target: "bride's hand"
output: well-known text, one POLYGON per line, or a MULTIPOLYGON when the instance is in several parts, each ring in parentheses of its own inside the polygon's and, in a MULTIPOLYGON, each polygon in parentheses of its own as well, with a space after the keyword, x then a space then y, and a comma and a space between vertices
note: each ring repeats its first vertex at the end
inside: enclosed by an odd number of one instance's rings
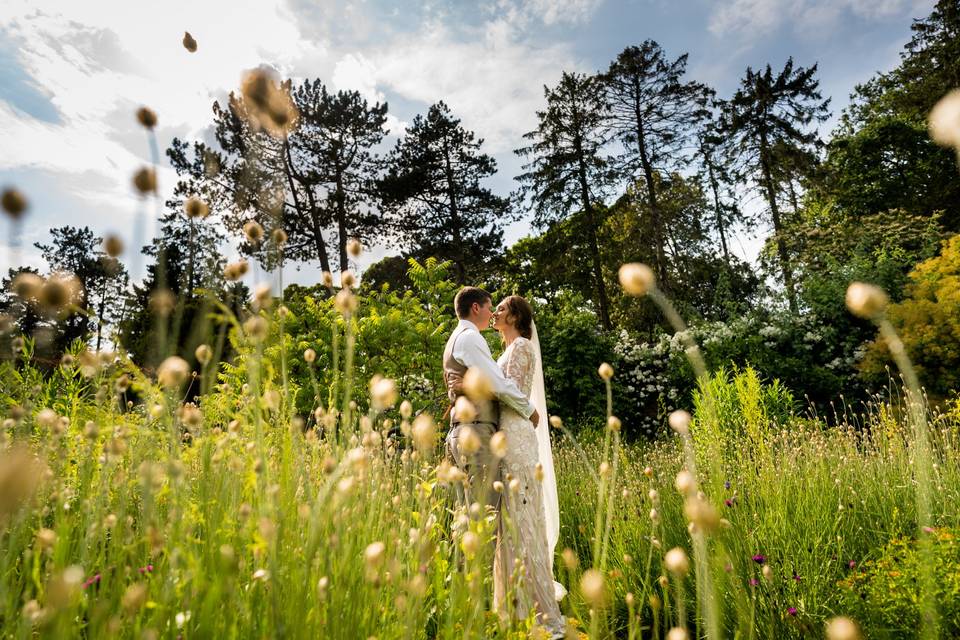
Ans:
POLYGON ((448 389, 454 392, 458 396, 464 394, 463 385, 463 377, 454 373, 448 375, 447 383, 448 389))
POLYGON ((538 426, 540 418, 538 411, 535 408, 532 414, 531 413, 530 420, 531 422, 535 428, 538 426))

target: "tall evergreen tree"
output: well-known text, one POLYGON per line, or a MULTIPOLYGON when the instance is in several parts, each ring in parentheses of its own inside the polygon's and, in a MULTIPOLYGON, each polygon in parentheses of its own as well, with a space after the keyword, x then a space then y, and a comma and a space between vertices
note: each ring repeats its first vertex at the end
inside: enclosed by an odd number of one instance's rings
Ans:
POLYGON ((76 339, 87 339, 95 332, 95 347, 99 351, 102 345, 105 328, 119 321, 118 311, 129 281, 126 270, 118 260, 106 254, 102 248, 103 240, 86 227, 64 226, 50 230, 52 239, 50 244, 35 243, 35 247, 40 250, 52 273, 62 271, 75 274, 84 290, 85 313, 70 315, 59 322, 58 348, 62 350, 76 339))
POLYGON ((542 229, 579 211, 585 213, 587 240, 599 317, 604 328, 612 328, 608 296, 604 279, 598 232, 601 222, 602 196, 613 180, 609 160, 604 151, 608 138, 609 110, 605 100, 601 80, 595 76, 564 72, 558 85, 554 88, 544 87, 547 109, 537 112, 538 128, 523 137, 530 142, 529 146, 516 150, 517 154, 530 160, 524 166, 525 172, 517 178, 521 185, 520 194, 530 199, 535 207, 534 221, 542 229))
POLYGON ((492 193, 482 182, 496 173, 496 162, 491 156, 480 151, 483 141, 462 126, 442 101, 431 106, 425 116, 417 115, 388 158, 387 171, 380 183, 380 192, 385 207, 391 212, 396 228, 398 241, 403 251, 421 259, 432 256, 455 263, 457 281, 463 284, 483 274, 492 257, 500 253, 503 240, 503 227, 509 218, 509 201, 492 193))
POLYGON ((381 236, 384 231, 383 219, 375 210, 374 183, 379 164, 372 150, 381 142, 385 134, 387 103, 370 105, 357 91, 341 91, 332 95, 319 80, 307 81, 295 88, 292 95, 300 113, 300 126, 290 141, 290 162, 313 177, 326 195, 324 207, 334 222, 340 271, 348 269, 347 243, 350 237, 368 239, 381 236))
POLYGON ((817 65, 808 68, 796 67, 791 57, 780 72, 774 75, 769 64, 764 71, 756 71, 748 67, 740 87, 728 104, 727 130, 732 137, 737 152, 753 175, 753 180, 765 197, 774 230, 774 243, 790 309, 796 313, 798 309, 796 288, 785 237, 785 226, 779 201, 782 195, 775 174, 777 156, 782 156, 784 148, 799 151, 819 145, 816 132, 808 129, 811 124, 824 121, 828 116, 829 99, 822 98, 816 77, 817 65))
POLYGON ((253 123, 243 95, 231 93, 225 105, 213 104, 214 122, 218 150, 196 142, 191 152, 189 143, 175 139, 166 155, 191 192, 204 194, 214 211, 224 213, 223 221, 227 229, 242 239, 241 250, 258 258, 269 269, 278 255, 267 242, 250 242, 243 234, 244 225, 253 220, 269 233, 280 227, 288 234, 282 257, 296 261, 318 261, 325 272, 335 263, 342 270, 348 268, 347 244, 350 237, 367 238, 382 236, 385 232, 383 219, 373 210, 375 200, 372 185, 379 164, 372 150, 384 137, 387 104, 370 105, 356 92, 330 93, 319 80, 308 80, 301 84, 283 83, 281 90, 289 94, 298 112, 294 125, 280 137, 253 123))
POLYGON ((667 261, 667 230, 658 192, 658 182, 653 175, 658 172, 667 172, 681 165, 685 158, 685 147, 693 132, 692 125, 699 100, 708 90, 699 83, 683 80, 687 62, 687 53, 670 61, 658 43, 647 39, 642 45, 626 47, 611 64, 603 79, 610 110, 609 126, 623 144, 624 152, 617 160, 618 168, 623 178, 632 183, 642 178, 645 187, 643 192, 650 215, 650 239, 654 246, 654 266, 662 287, 669 290, 671 286, 667 261))

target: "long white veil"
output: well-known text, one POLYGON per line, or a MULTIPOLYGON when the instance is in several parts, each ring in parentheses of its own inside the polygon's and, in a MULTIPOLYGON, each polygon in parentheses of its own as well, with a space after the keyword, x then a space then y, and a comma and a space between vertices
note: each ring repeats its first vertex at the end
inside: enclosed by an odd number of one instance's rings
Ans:
MULTIPOLYGON (((537 328, 533 322, 531 342, 535 351, 535 370, 531 395, 531 402, 540 416, 539 423, 535 430, 538 442, 538 458, 543 470, 542 490, 550 566, 552 575, 555 550, 559 536, 559 502, 549 429, 549 417, 547 412, 543 364, 537 328)), ((555 596, 559 602, 566 594, 566 589, 559 582, 554 582, 555 596)))

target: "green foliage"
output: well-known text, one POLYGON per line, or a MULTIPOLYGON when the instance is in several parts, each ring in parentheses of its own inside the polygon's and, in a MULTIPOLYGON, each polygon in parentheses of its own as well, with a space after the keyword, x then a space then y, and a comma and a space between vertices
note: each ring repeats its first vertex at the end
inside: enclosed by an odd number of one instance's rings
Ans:
POLYGON ((940 604, 941 637, 957 637, 960 632, 960 530, 952 526, 933 529, 929 534, 933 547, 932 566, 925 567, 918 541, 912 537, 899 537, 891 540, 847 577, 839 582, 843 605, 856 619, 861 620, 867 637, 880 639, 913 637, 920 624, 918 577, 925 570, 932 570, 935 576, 936 598, 940 604))
MULTIPOLYGON (((909 274, 910 282, 905 289, 906 297, 900 302, 889 306, 888 317, 897 330, 925 388, 936 398, 942 398, 960 388, 960 235, 956 235, 943 243, 940 255, 921 262, 909 274)), ((862 369, 874 380, 882 380, 889 360, 887 348, 883 341, 877 340, 870 344, 862 369)))

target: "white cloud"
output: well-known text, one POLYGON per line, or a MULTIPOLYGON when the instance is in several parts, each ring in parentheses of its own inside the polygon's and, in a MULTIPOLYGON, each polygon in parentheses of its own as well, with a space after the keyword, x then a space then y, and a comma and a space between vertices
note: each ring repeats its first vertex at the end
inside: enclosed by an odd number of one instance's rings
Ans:
POLYGON ((825 36, 838 26, 846 14, 867 20, 876 20, 900 14, 908 10, 916 10, 918 6, 931 4, 926 0, 725 0, 717 3, 709 23, 710 31, 716 35, 754 35, 758 33, 770 34, 786 26, 807 34, 818 33, 825 36))
POLYGON ((558 24, 565 24, 574 25, 586 23, 603 0, 499 0, 496 4, 495 10, 515 25, 525 27, 535 21, 547 26, 558 24))
POLYGON ((404 98, 428 105, 441 100, 446 102, 455 116, 487 141, 485 149, 490 153, 510 152, 521 143, 521 136, 535 125, 536 110, 543 107, 543 84, 552 85, 558 80, 562 69, 573 70, 579 66, 566 47, 557 44, 536 48, 517 39, 515 30, 502 20, 494 20, 469 38, 454 34, 444 25, 430 24, 420 32, 400 37, 388 47, 367 53, 362 64, 350 64, 356 68, 362 68, 367 81, 396 93, 404 98))

